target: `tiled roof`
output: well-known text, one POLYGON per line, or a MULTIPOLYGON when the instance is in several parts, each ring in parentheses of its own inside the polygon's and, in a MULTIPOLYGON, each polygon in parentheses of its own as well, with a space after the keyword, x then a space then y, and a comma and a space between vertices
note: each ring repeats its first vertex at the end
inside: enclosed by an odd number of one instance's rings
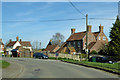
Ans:
POLYGON ((93 47, 96 42, 91 42, 88 46, 89 51, 92 47, 93 47))
MULTIPOLYGON (((23 46, 32 46, 30 42, 28 41, 19 41, 19 43, 23 46)), ((18 41, 12 41, 8 43, 7 46, 8 48, 8 46, 12 46, 18 41)))
POLYGON ((47 45, 46 49, 43 51, 48 51, 53 52, 53 50, 59 45, 47 45))
POLYGON ((61 53, 65 53, 67 48, 68 47, 62 47, 56 52, 61 53))
POLYGON ((20 41, 19 43, 23 46, 32 46, 30 42, 28 41, 20 41))
POLYGON ((94 35, 97 39, 97 35, 98 36, 100 32, 93 32, 94 35))
POLYGON ((104 45, 108 43, 109 42, 103 41, 98 41, 95 43, 91 43, 91 46, 93 47, 89 48, 90 51, 95 50, 98 52, 102 47, 104 45))
POLYGON ((65 47, 66 46, 66 42, 64 42, 61 46, 61 47, 65 47))
MULTIPOLYGON (((85 35, 86 35, 86 31, 82 32, 80 32, 72 34, 67 40, 68 41, 81 40, 82 40, 85 35)), ((97 37, 98 36, 100 32, 93 32, 94 36, 97 37)))
POLYGON ((68 41, 81 40, 82 40, 86 33, 86 31, 82 32, 80 32, 72 34, 67 40, 68 41))
POLYGON ((18 41, 12 41, 8 43, 7 46, 8 48, 8 46, 12 46, 18 41))

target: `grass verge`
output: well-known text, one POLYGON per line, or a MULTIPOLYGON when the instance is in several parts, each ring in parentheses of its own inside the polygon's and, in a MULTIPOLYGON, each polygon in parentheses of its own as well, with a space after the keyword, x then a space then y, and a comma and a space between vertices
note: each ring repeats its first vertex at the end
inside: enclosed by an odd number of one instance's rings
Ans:
MULTIPOLYGON (((81 61, 70 59, 62 58, 58 58, 57 60, 60 60, 73 63, 78 64, 79 64, 92 67, 94 68, 94 67, 102 69, 107 70, 114 72, 120 73, 120 63, 108 64, 110 63, 105 63, 91 62, 85 61, 81 61)), ((49 59, 53 59, 56 60, 57 59, 55 57, 49 57, 49 59)))
POLYGON ((10 63, 6 61, 2 60, 0 60, 0 67, 4 68, 8 68, 6 67, 10 66, 10 63))

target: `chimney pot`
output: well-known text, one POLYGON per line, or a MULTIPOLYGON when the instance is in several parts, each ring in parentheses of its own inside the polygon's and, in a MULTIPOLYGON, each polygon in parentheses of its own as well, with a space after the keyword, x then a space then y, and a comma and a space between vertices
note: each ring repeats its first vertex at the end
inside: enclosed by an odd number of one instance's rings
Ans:
POLYGON ((72 28, 71 30, 71 34, 74 34, 75 32, 75 28, 72 28))
POLYGON ((92 26, 90 25, 87 26, 87 31, 90 32, 91 32, 91 30, 92 26))
POLYGON ((49 41, 52 42, 52 40, 49 41))
POLYGON ((19 37, 17 35, 16 40, 17 41, 19 41, 19 37))
POLYGON ((19 40, 22 41, 22 39, 19 40))

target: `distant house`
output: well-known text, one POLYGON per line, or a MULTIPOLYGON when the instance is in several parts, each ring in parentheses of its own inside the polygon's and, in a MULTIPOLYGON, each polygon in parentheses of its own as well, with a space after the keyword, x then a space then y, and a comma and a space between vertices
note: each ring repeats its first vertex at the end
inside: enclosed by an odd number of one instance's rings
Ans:
MULTIPOLYGON (((66 40, 66 44, 65 42, 63 47, 62 45, 61 48, 57 51, 61 53, 63 51, 67 51, 65 49, 70 47, 74 52, 75 50, 77 54, 79 52, 80 53, 84 53, 85 52, 86 44, 86 31, 81 32, 77 32, 76 34, 75 29, 71 29, 71 33, 70 37, 66 40)), ((107 42, 108 44, 108 39, 104 33, 103 30, 103 26, 100 25, 99 27, 99 31, 97 32, 92 32, 91 30, 92 26, 88 25, 90 26, 87 26, 88 34, 88 43, 87 44, 89 52, 94 51, 92 50, 96 50, 98 52, 102 46, 106 44, 107 42)))
POLYGON ((11 51, 16 51, 22 54, 26 52, 27 51, 31 52, 32 50, 32 46, 30 42, 28 41, 23 41, 20 39, 19 41, 19 37, 16 37, 16 41, 12 41, 10 38, 9 42, 6 46, 6 50, 10 56, 12 53, 11 51))
POLYGON ((56 51, 60 48, 58 44, 52 44, 52 41, 50 40, 47 46, 44 51, 46 51, 52 53, 56 53, 56 51))
POLYGON ((4 52, 4 45, 1 38, 0 41, 0 53, 3 52, 4 52))

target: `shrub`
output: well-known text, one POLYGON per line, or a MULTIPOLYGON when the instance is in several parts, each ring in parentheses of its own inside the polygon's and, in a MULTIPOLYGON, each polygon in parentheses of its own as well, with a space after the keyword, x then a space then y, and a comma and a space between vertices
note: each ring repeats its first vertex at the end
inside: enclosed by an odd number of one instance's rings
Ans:
POLYGON ((94 50, 89 53, 91 54, 99 54, 94 50))

